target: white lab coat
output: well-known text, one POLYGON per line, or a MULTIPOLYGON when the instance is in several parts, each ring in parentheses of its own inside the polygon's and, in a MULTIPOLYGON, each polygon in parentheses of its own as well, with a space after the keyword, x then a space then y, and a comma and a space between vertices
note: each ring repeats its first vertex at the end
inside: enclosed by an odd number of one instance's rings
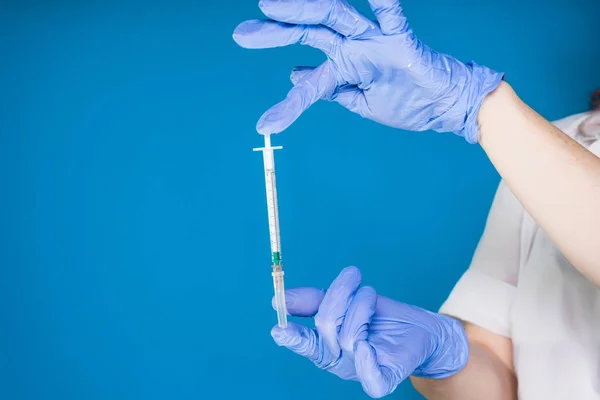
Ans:
MULTIPOLYGON (((440 312, 469 322, 512 339, 515 369, 518 379, 519 400, 600 400, 600 290, 578 272, 555 247, 549 238, 535 223, 505 184, 501 181, 494 199, 485 229, 470 265, 441 308, 440 312)), ((554 122, 559 128, 600 157, 600 114, 594 114, 595 122, 590 121, 591 113, 582 113, 554 122)))

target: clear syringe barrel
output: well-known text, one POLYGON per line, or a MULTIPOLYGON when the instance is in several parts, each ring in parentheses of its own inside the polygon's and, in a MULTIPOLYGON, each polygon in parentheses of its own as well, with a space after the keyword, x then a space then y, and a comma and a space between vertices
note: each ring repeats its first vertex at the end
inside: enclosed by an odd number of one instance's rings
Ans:
POLYGON ((287 327, 287 311, 285 301, 285 294, 282 264, 279 223, 276 183, 274 159, 273 150, 281 149, 280 145, 275 147, 271 146, 270 135, 264 135, 265 144, 264 147, 253 150, 263 152, 264 167, 269 228, 270 242, 272 265, 272 273, 275 296, 275 306, 277 313, 279 327, 283 328, 287 327))
POLYGON ((272 150, 264 152, 264 161, 266 193, 268 213, 270 243, 272 255, 279 254, 281 253, 281 247, 279 225, 278 205, 277 198, 276 180, 273 151, 272 150))

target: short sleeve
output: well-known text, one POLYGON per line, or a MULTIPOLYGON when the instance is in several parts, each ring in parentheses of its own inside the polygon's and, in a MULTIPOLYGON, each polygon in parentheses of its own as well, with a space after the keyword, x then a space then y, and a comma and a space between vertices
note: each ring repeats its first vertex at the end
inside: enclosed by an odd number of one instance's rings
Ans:
POLYGON ((510 312, 518 281, 521 252, 521 228, 524 212, 522 205, 505 184, 501 181, 495 195, 486 223, 483 234, 479 242, 469 267, 454 287, 450 295, 440 309, 441 313, 466 321, 506 337, 510 337, 510 312))

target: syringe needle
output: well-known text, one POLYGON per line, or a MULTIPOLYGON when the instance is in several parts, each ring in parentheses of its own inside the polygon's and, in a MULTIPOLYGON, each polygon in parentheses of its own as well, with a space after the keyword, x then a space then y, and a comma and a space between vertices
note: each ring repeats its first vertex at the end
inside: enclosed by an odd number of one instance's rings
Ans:
POLYGON ((274 286, 275 296, 275 306, 277 314, 278 322, 279 327, 283 328, 287 328, 287 311, 285 297, 285 293, 283 277, 284 273, 282 270, 282 266, 277 267, 273 264, 273 271, 272 273, 274 286))
POLYGON ((265 144, 263 148, 255 148, 254 151, 262 151, 263 153, 265 179, 268 214, 272 264, 272 272, 275 295, 275 303, 278 319, 278 325, 283 328, 287 327, 287 311, 285 301, 285 293, 284 286, 280 240, 276 184, 274 160, 274 150, 283 148, 281 146, 271 147, 270 135, 264 135, 265 144))

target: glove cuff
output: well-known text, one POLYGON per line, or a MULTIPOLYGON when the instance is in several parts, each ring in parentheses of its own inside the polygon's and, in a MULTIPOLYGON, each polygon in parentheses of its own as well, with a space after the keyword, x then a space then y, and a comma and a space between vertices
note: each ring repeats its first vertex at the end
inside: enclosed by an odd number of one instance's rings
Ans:
POLYGON ((487 95, 496 89, 504 78, 504 73, 497 72, 472 61, 466 64, 467 69, 470 70, 471 80, 469 88, 465 94, 468 98, 467 101, 468 107, 466 111, 466 117, 464 126, 461 131, 457 132, 458 135, 464 137, 468 143, 473 144, 478 143, 479 135, 478 114, 482 104, 487 95))
POLYGON ((463 325, 458 321, 453 318, 443 315, 439 315, 441 328, 435 336, 437 337, 435 349, 425 362, 413 372, 413 376, 421 378, 438 379, 446 378, 455 374, 461 370, 466 366, 469 356, 469 343, 463 325))

